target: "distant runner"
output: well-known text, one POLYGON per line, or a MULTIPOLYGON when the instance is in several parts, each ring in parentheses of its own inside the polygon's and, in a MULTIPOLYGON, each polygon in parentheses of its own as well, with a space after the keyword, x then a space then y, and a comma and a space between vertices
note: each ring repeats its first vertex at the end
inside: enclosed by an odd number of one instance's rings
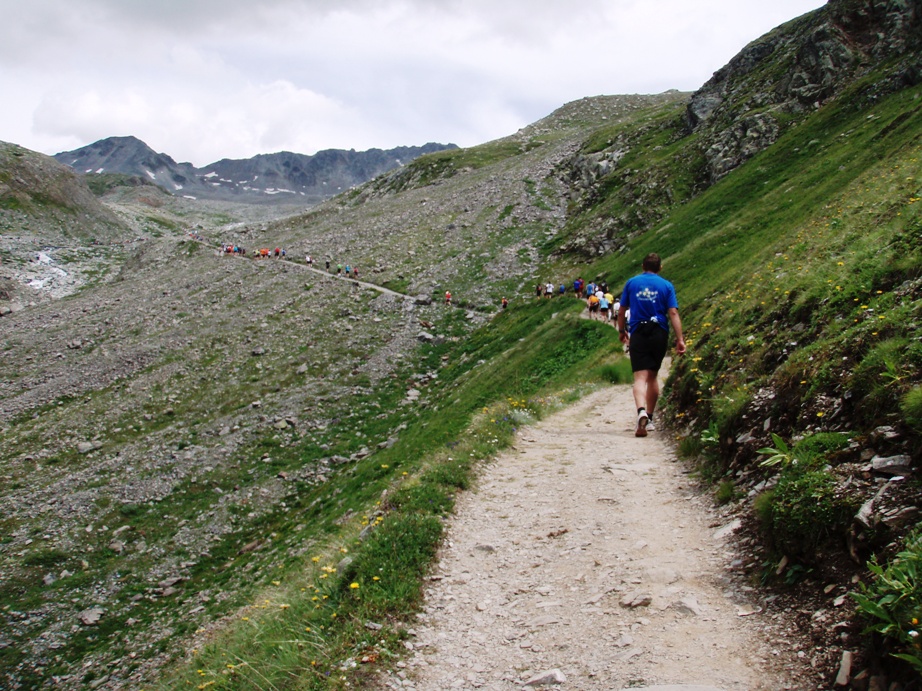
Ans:
POLYGON ((587 306, 589 313, 589 318, 594 319, 599 310, 599 300, 596 294, 592 292, 587 299, 587 306))

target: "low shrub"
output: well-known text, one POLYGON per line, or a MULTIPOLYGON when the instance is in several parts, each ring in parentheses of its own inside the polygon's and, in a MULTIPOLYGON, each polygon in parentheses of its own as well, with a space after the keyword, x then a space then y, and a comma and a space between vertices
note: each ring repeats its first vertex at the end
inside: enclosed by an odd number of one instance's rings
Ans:
POLYGON ((822 432, 807 436, 791 448, 779 435, 772 433, 773 446, 760 449, 756 453, 767 457, 761 461, 761 466, 771 466, 780 465, 784 468, 797 466, 801 470, 821 467, 826 464, 832 454, 845 448, 851 441, 847 434, 839 432, 822 432))
POLYGON ((693 459, 697 457, 702 453, 704 446, 699 436, 693 434, 682 437, 678 443, 678 452, 681 457, 687 459, 693 459))
POLYGON ((782 473, 773 493, 770 509, 769 537, 778 549, 786 553, 808 558, 813 555, 817 547, 826 542, 832 537, 844 533, 857 509, 853 500, 837 492, 836 483, 832 474, 825 470, 802 470, 793 465, 782 473))
POLYGON ((463 490, 469 489, 471 480, 469 463, 448 461, 437 465, 427 471, 423 479, 436 484, 463 490))
POLYGON ((866 632, 873 632, 882 636, 888 648, 893 650, 892 655, 910 664, 918 673, 922 673, 922 631, 919 624, 922 619, 922 530, 918 528, 906 539, 904 548, 886 568, 874 560, 867 565, 874 577, 870 585, 863 585, 862 592, 852 594, 858 605, 859 610, 869 622, 866 632))
POLYGON ((23 559, 23 563, 27 566, 42 567, 52 567, 64 563, 69 559, 69 555, 66 551, 54 548, 36 550, 23 559))
POLYGON ((721 505, 726 504, 736 499, 738 494, 735 484, 729 480, 724 480, 718 486, 715 495, 716 502, 721 505))
POLYGON ((882 421, 887 413, 894 412, 896 397, 899 393, 902 376, 901 364, 906 358, 908 340, 904 338, 890 338, 879 343, 872 348, 856 367, 852 379, 852 394, 863 402, 858 412, 864 415, 863 422, 868 425, 876 424, 882 421))
POLYGON ((741 388, 737 388, 728 394, 715 398, 712 402, 713 418, 712 422, 716 425, 719 440, 726 439, 733 437, 745 410, 751 401, 751 393, 741 388))
POLYGON ((906 424, 918 431, 922 433, 922 386, 917 385, 904 396, 901 402, 901 411, 906 424))
POLYGON ((820 432, 806 437, 795 445, 793 451, 795 457, 807 463, 825 461, 829 455, 845 448, 849 445, 850 439, 847 434, 840 432, 820 432))
POLYGON ((613 385, 633 383, 633 375, 629 360, 622 358, 610 364, 602 365, 599 369, 599 378, 613 385))
POLYGON ((774 499, 774 490, 768 490, 756 496, 753 502, 753 510, 760 523, 767 528, 771 523, 774 499))
POLYGON ((390 616, 408 614, 421 596, 421 577, 434 557, 442 534, 443 524, 436 516, 404 515, 393 515, 373 531, 370 538, 350 568, 344 573, 340 583, 340 589, 347 594, 354 583, 362 583, 361 597, 363 604, 376 610, 386 611, 390 616))
POLYGON ((424 514, 444 515, 450 513, 454 504, 454 494, 448 489, 434 482, 423 481, 399 488, 390 498, 390 504, 395 508, 407 514, 413 513, 424 514))

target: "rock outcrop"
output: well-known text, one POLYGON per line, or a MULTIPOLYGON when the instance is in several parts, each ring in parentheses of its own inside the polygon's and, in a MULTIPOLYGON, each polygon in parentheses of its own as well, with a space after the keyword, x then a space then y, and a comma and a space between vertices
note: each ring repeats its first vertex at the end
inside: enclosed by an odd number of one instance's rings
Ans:
POLYGON ((922 3, 917 0, 831 0, 826 6, 783 25, 750 44, 721 69, 691 98, 687 110, 688 127, 702 135, 711 180, 715 181, 776 141, 786 128, 797 121, 799 115, 819 107, 867 72, 886 63, 886 79, 876 80, 866 97, 871 100, 922 80, 922 3))

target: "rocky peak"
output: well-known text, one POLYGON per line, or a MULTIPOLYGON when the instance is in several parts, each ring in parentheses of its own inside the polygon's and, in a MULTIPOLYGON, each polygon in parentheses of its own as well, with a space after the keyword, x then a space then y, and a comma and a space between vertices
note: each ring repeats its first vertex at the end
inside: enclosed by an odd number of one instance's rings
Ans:
POLYGON ((894 90, 922 80, 922 58, 918 50, 922 41, 922 0, 831 0, 826 6, 783 25, 748 45, 691 97, 686 114, 689 129, 702 133, 711 177, 715 181, 776 141, 793 115, 820 107, 869 69, 879 69, 882 62, 891 61, 890 89, 894 90))

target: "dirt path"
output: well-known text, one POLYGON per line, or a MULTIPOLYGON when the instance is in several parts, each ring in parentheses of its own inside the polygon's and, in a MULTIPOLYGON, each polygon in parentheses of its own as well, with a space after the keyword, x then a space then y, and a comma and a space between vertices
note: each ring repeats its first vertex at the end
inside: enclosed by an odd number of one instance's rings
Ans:
POLYGON ((606 388, 522 432, 512 448, 482 472, 477 489, 462 496, 427 591, 424 611, 410 641, 413 653, 384 682, 385 687, 440 691, 451 689, 519 689, 539 674, 558 671, 561 689, 672 688, 731 691, 795 689, 795 684, 776 675, 777 660, 767 641, 768 625, 745 595, 747 589, 726 576, 732 553, 714 511, 709 497, 700 494, 659 430, 640 440, 633 436, 635 415, 628 386, 606 388))
MULTIPOLYGON (((362 281, 349 275, 332 273, 327 270, 309 265, 304 262, 293 260, 289 258, 281 259, 269 258, 264 260, 255 255, 242 257, 238 255, 229 255, 219 249, 213 248, 216 256, 223 257, 230 257, 243 260, 248 259, 255 261, 277 261, 284 262, 281 266, 290 267, 295 267, 299 269, 312 272, 328 279, 347 282, 357 287, 362 287, 407 300, 415 300, 413 296, 397 292, 377 284, 362 281)), ((208 244, 204 241, 198 241, 204 244, 208 244)))
POLYGON ((292 264, 301 268, 323 276, 329 279, 341 280, 386 294, 409 300, 415 299, 411 296, 397 292, 374 283, 370 283, 345 275, 340 275, 332 273, 320 268, 316 268, 300 262, 292 262, 292 264))

